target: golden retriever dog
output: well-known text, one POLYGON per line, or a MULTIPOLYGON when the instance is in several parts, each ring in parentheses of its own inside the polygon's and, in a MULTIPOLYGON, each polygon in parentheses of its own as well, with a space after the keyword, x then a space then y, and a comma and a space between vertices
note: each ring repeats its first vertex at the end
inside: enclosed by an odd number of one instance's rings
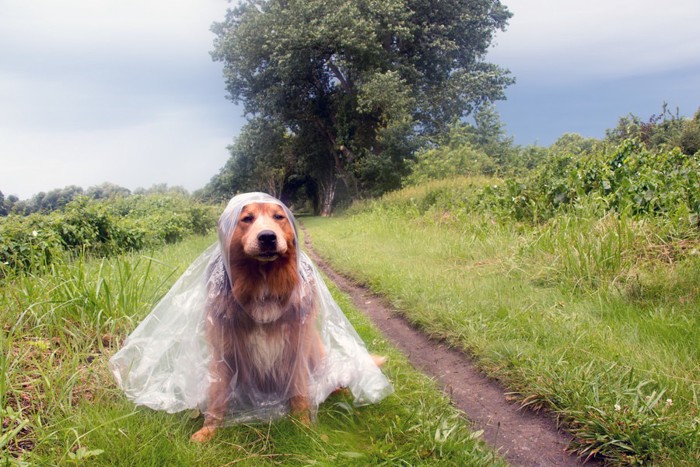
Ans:
POLYGON ((267 397, 288 402, 289 412, 305 424, 310 423, 309 404, 309 378, 323 357, 324 350, 315 323, 316 307, 313 294, 306 292, 314 287, 304 286, 298 270, 298 254, 294 224, 282 206, 274 203, 254 202, 243 207, 238 215, 228 244, 229 252, 210 265, 208 275, 213 276, 216 268, 224 268, 228 274, 228 280, 210 281, 206 309, 206 335, 212 354, 209 371, 210 379, 204 425, 191 437, 194 442, 204 442, 211 439, 218 427, 222 426, 231 400, 236 397, 267 397))

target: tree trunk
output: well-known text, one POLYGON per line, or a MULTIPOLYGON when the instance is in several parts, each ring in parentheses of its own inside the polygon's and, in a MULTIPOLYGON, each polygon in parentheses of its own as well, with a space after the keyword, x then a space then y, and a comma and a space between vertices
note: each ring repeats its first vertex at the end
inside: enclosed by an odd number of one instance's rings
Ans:
POLYGON ((332 213, 332 208, 337 185, 337 179, 334 173, 330 173, 327 180, 319 182, 320 212, 321 217, 330 217, 332 213))

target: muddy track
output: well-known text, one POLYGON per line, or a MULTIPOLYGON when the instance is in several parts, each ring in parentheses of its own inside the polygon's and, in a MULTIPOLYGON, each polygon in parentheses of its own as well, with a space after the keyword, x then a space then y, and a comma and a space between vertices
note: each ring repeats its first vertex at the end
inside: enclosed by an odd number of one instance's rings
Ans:
MULTIPOLYGON (((352 280, 335 272, 312 248, 309 234, 305 230, 305 244, 307 253, 317 265, 342 291, 350 296, 356 308, 364 312, 389 340, 407 356, 412 365, 435 379, 450 398, 455 406, 465 413, 475 430, 484 430, 483 440, 497 449, 514 466, 575 466, 585 464, 581 460, 567 453, 567 447, 571 439, 570 434, 558 429, 554 420, 523 408, 518 404, 508 400, 506 389, 497 382, 488 378, 477 369, 468 355, 448 347, 443 343, 429 338, 399 314, 394 312, 387 300, 352 280)), ((593 461, 584 465, 596 465, 593 461)))

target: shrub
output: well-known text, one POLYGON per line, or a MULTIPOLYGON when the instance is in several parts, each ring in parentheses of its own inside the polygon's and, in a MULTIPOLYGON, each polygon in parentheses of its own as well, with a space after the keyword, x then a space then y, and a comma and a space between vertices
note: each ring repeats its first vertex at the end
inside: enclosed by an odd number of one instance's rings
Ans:
POLYGON ((615 147, 578 158, 567 154, 553 156, 523 180, 508 180, 505 185, 485 189, 478 200, 481 207, 518 220, 538 222, 550 218, 563 209, 568 209, 586 196, 598 199, 604 208, 635 217, 652 216, 665 219, 672 227, 681 230, 691 227, 697 227, 700 214, 700 157, 686 155, 678 148, 670 150, 651 150, 632 138, 615 147))
POLYGON ((31 270, 37 267, 49 264, 57 257, 63 254, 63 248, 59 237, 48 222, 45 216, 35 214, 27 217, 11 216, 3 219, 0 223, 0 277, 4 277, 9 270, 31 270))
POLYGON ((695 114, 692 120, 687 120, 684 124, 680 139, 680 144, 681 148, 685 154, 697 154, 700 150, 700 108, 695 114))
POLYGON ((490 157, 483 152, 474 148, 468 143, 456 146, 439 147, 422 151, 417 155, 410 174, 405 181, 409 185, 416 185, 430 180, 441 179, 456 176, 490 175, 496 172, 496 164, 490 157))
POLYGON ((0 219, 0 275, 6 275, 9 270, 20 271, 34 270, 51 263, 57 258, 67 253, 86 253, 104 256, 143 249, 166 243, 174 243, 191 234, 205 234, 216 225, 217 208, 195 202, 189 197, 177 194, 154 194, 150 195, 137 195, 101 200, 80 196, 67 204, 63 210, 45 214, 34 214, 24 217, 15 215, 0 219))

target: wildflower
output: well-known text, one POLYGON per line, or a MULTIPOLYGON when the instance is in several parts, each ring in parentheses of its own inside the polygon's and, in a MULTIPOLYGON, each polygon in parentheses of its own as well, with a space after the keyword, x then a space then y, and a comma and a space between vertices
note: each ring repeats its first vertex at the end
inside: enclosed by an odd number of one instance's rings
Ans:
POLYGON ((671 407, 673 404, 673 400, 669 398, 670 399, 666 399, 665 403, 666 407, 671 407))
POLYGON ((615 411, 619 412, 620 410, 621 412, 621 407, 620 405, 616 403, 614 406, 615 411))
POLYGON ((37 230, 33 230, 32 232, 32 236, 35 237, 39 236, 38 235, 38 231, 37 230))

